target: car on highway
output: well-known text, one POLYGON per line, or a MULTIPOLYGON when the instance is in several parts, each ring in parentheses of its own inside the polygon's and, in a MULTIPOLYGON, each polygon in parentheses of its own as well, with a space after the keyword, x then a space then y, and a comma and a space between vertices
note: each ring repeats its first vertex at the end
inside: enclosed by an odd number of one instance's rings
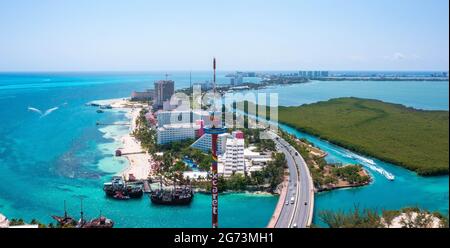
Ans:
POLYGON ((307 204, 306 200, 304 203, 305 207, 307 204))
POLYGON ((289 201, 287 201, 286 200, 285 205, 289 205, 289 201))
POLYGON ((294 223, 292 227, 293 228, 297 228, 297 223, 294 223))
POLYGON ((290 200, 291 204, 294 204, 295 200, 294 196, 293 198, 292 196, 290 200))

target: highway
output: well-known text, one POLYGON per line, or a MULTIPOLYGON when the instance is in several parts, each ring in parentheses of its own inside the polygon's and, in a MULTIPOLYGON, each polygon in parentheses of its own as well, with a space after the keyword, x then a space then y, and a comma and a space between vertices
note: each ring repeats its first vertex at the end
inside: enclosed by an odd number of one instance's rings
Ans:
POLYGON ((269 132, 275 142, 277 149, 285 154, 286 159, 289 171, 289 180, 288 189, 285 202, 275 225, 276 228, 305 228, 311 226, 314 204, 314 189, 311 176, 310 177, 309 169, 300 154, 287 142, 273 132, 269 132), (294 197, 294 201, 290 202, 292 197, 294 197))

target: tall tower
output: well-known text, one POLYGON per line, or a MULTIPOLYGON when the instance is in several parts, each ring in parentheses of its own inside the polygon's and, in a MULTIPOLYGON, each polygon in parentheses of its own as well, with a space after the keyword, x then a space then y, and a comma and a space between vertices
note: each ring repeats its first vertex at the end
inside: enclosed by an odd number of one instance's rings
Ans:
MULTIPOLYGON (((213 108, 210 114, 211 125, 209 128, 205 129, 205 133, 210 134, 212 139, 211 138, 211 143, 212 147, 211 148, 213 161, 211 167, 211 177, 212 209, 212 228, 218 228, 218 178, 218 166, 217 147, 218 135, 226 132, 226 128, 220 128, 220 125, 217 125, 217 121, 218 119, 215 115, 216 111, 215 110, 215 104, 213 104, 213 108)), ((213 69, 214 73, 213 82, 213 91, 216 96, 216 60, 214 57, 213 62, 213 69)))

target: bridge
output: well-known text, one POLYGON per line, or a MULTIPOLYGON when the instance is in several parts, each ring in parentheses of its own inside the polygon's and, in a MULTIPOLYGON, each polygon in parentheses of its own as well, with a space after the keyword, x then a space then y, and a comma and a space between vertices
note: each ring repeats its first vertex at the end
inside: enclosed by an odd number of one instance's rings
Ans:
POLYGON ((310 174, 308 166, 298 151, 287 142, 276 134, 272 132, 268 132, 275 142, 278 151, 284 152, 289 170, 289 176, 288 183, 283 190, 279 200, 285 202, 278 202, 282 205, 281 210, 279 205, 275 211, 274 220, 271 221, 272 227, 279 228, 303 228, 310 227, 312 222, 314 206, 314 188, 312 178, 310 174))

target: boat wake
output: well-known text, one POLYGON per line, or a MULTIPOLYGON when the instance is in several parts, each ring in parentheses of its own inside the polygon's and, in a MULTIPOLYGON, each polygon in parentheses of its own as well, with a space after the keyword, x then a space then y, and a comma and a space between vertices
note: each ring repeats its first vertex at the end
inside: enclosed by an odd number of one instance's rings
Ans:
POLYGON ((378 166, 377 165, 375 161, 356 154, 350 151, 343 152, 336 149, 328 148, 341 156, 355 160, 356 160, 362 165, 370 169, 371 170, 376 172, 382 175, 389 180, 394 181, 395 177, 393 174, 378 166))
POLYGON ((371 159, 366 158, 359 155, 353 154, 349 155, 354 159, 358 161, 364 166, 382 175, 389 180, 393 181, 395 178, 395 176, 391 173, 380 167, 376 165, 375 161, 374 161, 371 159))

